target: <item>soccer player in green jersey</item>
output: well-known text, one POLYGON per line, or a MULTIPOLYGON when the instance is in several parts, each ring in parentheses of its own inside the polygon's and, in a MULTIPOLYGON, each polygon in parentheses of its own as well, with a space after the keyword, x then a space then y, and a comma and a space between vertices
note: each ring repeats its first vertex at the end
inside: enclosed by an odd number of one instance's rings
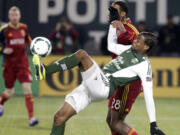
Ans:
MULTIPOLYGON (((117 39, 116 30, 115 26, 111 25, 110 26, 108 38, 108 44, 111 44, 111 48, 118 56, 107 64, 102 71, 99 67, 84 50, 80 50, 70 56, 64 58, 59 60, 54 63, 44 67, 41 63, 39 57, 36 55, 33 56, 33 61, 36 68, 37 78, 40 80, 45 79, 45 77, 56 72, 60 72, 66 70, 68 70, 76 66, 79 66, 83 80, 81 84, 74 90, 66 96, 65 101, 61 108, 55 113, 53 127, 51 131, 51 135, 64 135, 65 122, 73 116, 81 111, 89 105, 93 101, 101 100, 106 99, 112 95, 118 86, 124 86, 138 79, 141 79, 143 88, 146 105, 151 127, 151 135, 165 135, 158 127, 156 123, 155 110, 152 88, 152 75, 150 63, 147 57, 147 54, 152 48, 156 43, 157 39, 152 33, 144 32, 139 34, 137 38, 132 45, 126 46, 119 44, 117 46, 117 39)), ((116 126, 113 130, 122 135, 127 135, 122 130, 120 126, 116 126)))

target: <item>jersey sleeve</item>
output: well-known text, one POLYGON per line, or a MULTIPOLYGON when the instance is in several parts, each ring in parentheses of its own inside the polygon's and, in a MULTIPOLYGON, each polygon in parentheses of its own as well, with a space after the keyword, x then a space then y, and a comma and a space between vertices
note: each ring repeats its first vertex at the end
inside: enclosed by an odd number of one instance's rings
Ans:
POLYGON ((4 42, 4 29, 2 28, 0 28, 0 53, 2 54, 4 47, 5 47, 4 44, 5 40, 4 42))
POLYGON ((29 32, 27 25, 26 26, 26 33, 25 40, 28 45, 30 45, 32 40, 30 35, 29 32))
POLYGON ((137 73, 140 78, 142 82, 143 89, 145 102, 146 103, 146 107, 148 114, 150 122, 152 122, 156 121, 155 112, 155 108, 153 96, 153 90, 152 75, 152 71, 150 63, 147 59, 146 61, 145 61, 140 64, 139 65, 137 69, 137 73))
POLYGON ((113 53, 116 53, 114 54, 119 55, 130 48, 131 48, 131 45, 128 45, 124 46, 123 44, 119 44, 117 43, 117 39, 116 28, 113 28, 112 24, 111 26, 110 24, 108 35, 108 50, 113 53))

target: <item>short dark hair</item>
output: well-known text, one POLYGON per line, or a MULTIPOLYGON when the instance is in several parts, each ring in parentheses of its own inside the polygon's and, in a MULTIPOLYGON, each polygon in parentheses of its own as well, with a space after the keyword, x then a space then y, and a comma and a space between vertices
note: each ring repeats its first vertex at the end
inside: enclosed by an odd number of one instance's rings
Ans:
POLYGON ((153 33, 149 32, 141 32, 140 35, 142 35, 145 39, 144 38, 144 43, 149 46, 149 48, 146 52, 148 53, 151 52, 152 48, 154 48, 154 47, 157 43, 157 38, 153 33))
POLYGON ((113 3, 119 5, 120 9, 126 13, 127 15, 128 13, 128 7, 126 3, 122 1, 117 1, 113 3))

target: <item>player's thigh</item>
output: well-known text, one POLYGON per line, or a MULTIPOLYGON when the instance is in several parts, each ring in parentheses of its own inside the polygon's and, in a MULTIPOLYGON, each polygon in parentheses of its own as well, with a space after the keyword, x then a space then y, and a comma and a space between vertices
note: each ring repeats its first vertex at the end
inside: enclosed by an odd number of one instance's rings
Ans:
POLYGON ((141 91, 133 88, 131 84, 128 84, 130 85, 126 85, 125 87, 118 88, 113 96, 111 108, 113 111, 118 112, 123 118, 123 116, 128 114, 130 111, 134 102, 141 91))
POLYGON ((72 106, 76 112, 77 113, 78 113, 84 109, 91 103, 91 99, 89 95, 88 96, 88 92, 87 87, 86 87, 81 84, 82 85, 80 85, 65 97, 65 102, 66 102, 72 106))
POLYGON ((96 62, 94 61, 93 60, 93 65, 88 69, 87 70, 82 72, 81 70, 81 72, 82 80, 85 81, 91 77, 92 76, 93 76, 97 69, 98 71, 99 69, 99 68, 96 62))
POLYGON ((121 114, 117 111, 111 110, 111 122, 120 121, 124 121, 125 117, 126 119, 127 114, 121 114))
POLYGON ((12 88, 5 88, 5 89, 4 93, 8 96, 6 97, 10 97, 14 95, 14 87, 12 88))
POLYGON ((109 104, 112 111, 114 111, 119 112, 121 107, 122 96, 124 91, 124 90, 123 86, 122 88, 117 88, 113 95, 111 97, 109 101, 109 104))
POLYGON ((85 85, 88 87, 89 93, 91 96, 93 101, 96 100, 98 100, 107 99, 109 95, 109 82, 108 80, 103 73, 99 67, 97 67, 97 68, 94 72, 88 79, 84 81, 85 85))
POLYGON ((16 74, 13 68, 9 67, 4 67, 3 71, 3 75, 5 86, 6 88, 10 89, 14 87, 14 85, 16 78, 16 74))
POLYGON ((111 108, 108 108, 107 116, 106 117, 106 121, 110 127, 111 117, 111 108))
POLYGON ((18 79, 21 84, 25 82, 31 83, 32 81, 32 79, 31 72, 30 72, 28 67, 21 67, 17 69, 16 75, 18 79))
POLYGON ((138 96, 142 91, 141 81, 139 80, 136 81, 126 86, 125 91, 125 95, 127 95, 125 105, 125 111, 124 109, 125 114, 128 114, 130 111, 134 103, 138 96))
POLYGON ((112 109, 110 108, 112 108, 115 101, 115 98, 117 95, 118 92, 119 94, 118 87, 111 97, 109 97, 108 102, 108 108, 112 109))

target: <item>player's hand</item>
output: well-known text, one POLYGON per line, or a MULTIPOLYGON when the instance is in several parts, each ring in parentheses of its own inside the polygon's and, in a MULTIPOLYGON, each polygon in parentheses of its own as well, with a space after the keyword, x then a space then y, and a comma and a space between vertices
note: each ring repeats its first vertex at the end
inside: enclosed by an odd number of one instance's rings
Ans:
POLYGON ((117 31, 124 33, 126 32, 126 30, 122 22, 117 20, 116 20, 112 22, 113 27, 117 29, 117 31))
POLYGON ((13 53, 13 49, 11 48, 5 48, 3 51, 3 53, 9 55, 13 53))
POLYGON ((109 12, 109 23, 110 23, 115 20, 119 20, 119 15, 117 9, 111 6, 108 8, 109 12))
POLYGON ((152 122, 151 124, 150 122, 150 131, 151 135, 164 135, 166 134, 162 132, 157 125, 156 122, 152 122))
POLYGON ((59 31, 61 27, 61 23, 59 21, 56 25, 55 30, 58 31, 59 31))

